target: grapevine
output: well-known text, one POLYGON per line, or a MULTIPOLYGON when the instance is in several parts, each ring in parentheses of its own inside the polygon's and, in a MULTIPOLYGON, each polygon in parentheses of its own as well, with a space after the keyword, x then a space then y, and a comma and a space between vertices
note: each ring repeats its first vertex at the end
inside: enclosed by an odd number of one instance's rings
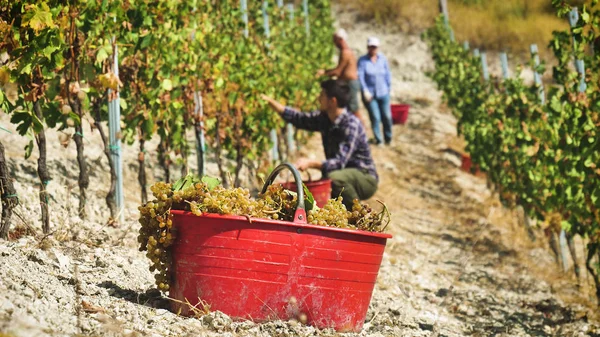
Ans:
MULTIPOLYGON (((424 36, 430 45, 436 65, 435 71, 430 74, 444 94, 444 99, 458 119, 458 129, 467 142, 467 149, 475 163, 487 173, 488 178, 499 193, 500 199, 509 207, 522 206, 528 214, 545 222, 552 228, 563 228, 570 235, 579 234, 587 240, 587 269, 594 278, 597 297, 600 302, 600 266, 592 260, 600 255, 600 170, 598 166, 600 159, 600 110, 599 53, 589 53, 589 47, 598 43, 600 34, 600 11, 595 9, 599 1, 593 0, 589 6, 579 7, 579 19, 571 30, 556 32, 549 46, 558 61, 553 70, 555 85, 547 91, 546 104, 541 104, 539 98, 540 87, 526 85, 518 78, 499 81, 483 81, 479 62, 457 43, 452 41, 442 18, 437 20, 435 26, 429 29, 424 36), (574 59, 583 60, 587 70, 582 76, 570 66, 574 59)), ((553 4, 556 8, 559 16, 565 17, 572 9, 565 1, 554 0, 553 4)), ((544 66, 534 67, 535 72, 543 73, 544 66)), ((578 276, 577 264, 574 270, 578 276)))
POLYGON ((214 157, 225 185, 229 183, 228 174, 233 173, 233 186, 241 186, 240 173, 244 165, 267 170, 265 162, 270 144, 269 130, 282 128, 280 118, 257 99, 260 93, 275 91, 278 98, 305 109, 314 108, 320 90, 314 81, 314 72, 330 61, 332 53, 331 35, 332 25, 329 0, 311 0, 309 11, 311 30, 310 39, 304 31, 303 15, 297 13, 295 21, 272 1, 268 1, 268 14, 272 24, 271 37, 267 39, 262 28, 261 2, 249 1, 249 37, 242 35, 242 18, 239 0, 207 1, 44 1, 20 0, 0 3, 0 33, 4 37, 0 43, 0 108, 9 114, 19 133, 31 139, 24 153, 29 158, 37 143, 40 154, 40 194, 45 232, 49 230, 46 184, 51 180, 44 161, 45 141, 44 129, 54 128, 64 132, 61 142, 66 148, 71 139, 75 141, 80 172, 79 178, 80 216, 85 217, 86 192, 88 181, 83 142, 84 123, 87 119, 102 138, 111 178, 106 200, 112 220, 118 216, 115 201, 116 178, 106 126, 108 115, 107 103, 119 98, 122 117, 121 140, 131 145, 139 141, 139 180, 142 190, 141 200, 146 201, 146 143, 155 137, 159 137, 158 159, 165 172, 164 180, 169 181, 175 176, 172 165, 181 166, 181 176, 185 176, 190 168, 187 162, 191 147, 186 134, 190 126, 195 125, 195 133, 204 132, 208 153, 214 157), (196 116, 195 94, 202 96, 204 117, 196 116), (118 49, 119 77, 114 68, 114 56, 118 49))

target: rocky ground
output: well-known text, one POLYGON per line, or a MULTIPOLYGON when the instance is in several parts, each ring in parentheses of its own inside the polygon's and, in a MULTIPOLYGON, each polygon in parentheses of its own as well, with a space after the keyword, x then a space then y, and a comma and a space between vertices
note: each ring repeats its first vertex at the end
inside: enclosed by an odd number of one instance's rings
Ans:
MULTIPOLYGON (((348 29, 353 48, 363 52, 367 35, 378 35, 383 43, 382 50, 390 59, 394 75, 394 101, 411 103, 408 125, 394 127, 394 143, 391 147, 373 148, 381 178, 380 188, 374 199, 385 201, 394 217, 388 231, 395 236, 388 242, 364 328, 360 334, 342 334, 282 321, 261 324, 234 321, 217 311, 200 318, 182 318, 168 311, 168 300, 155 291, 145 255, 137 250, 136 208, 139 203, 136 147, 125 147, 126 222, 115 228, 107 223, 108 211, 104 203, 108 175, 98 136, 86 130, 86 153, 91 166, 89 218, 83 222, 77 215, 77 171, 74 144, 62 148, 56 132, 49 133, 49 165, 54 179, 49 186, 52 197, 52 235, 28 235, 0 244, 0 335, 19 336, 380 336, 599 336, 600 332, 593 300, 585 278, 578 289, 571 274, 560 274, 541 234, 533 244, 518 223, 514 212, 502 208, 486 186, 485 179, 460 171, 460 157, 451 148, 460 150, 460 140, 456 137, 455 120, 441 103, 440 94, 424 73, 432 66, 426 45, 417 37, 375 29, 364 23, 355 24, 354 14, 338 11, 340 25, 348 29)), ((4 116, 0 123, 14 132, 2 134, 22 204, 18 209, 17 227, 21 233, 31 228, 40 233, 34 156, 26 161, 22 155, 26 140, 16 135, 4 116)), ((318 136, 301 151, 309 156, 322 157, 318 136)), ((161 171, 151 166, 151 180, 160 179, 161 171)))

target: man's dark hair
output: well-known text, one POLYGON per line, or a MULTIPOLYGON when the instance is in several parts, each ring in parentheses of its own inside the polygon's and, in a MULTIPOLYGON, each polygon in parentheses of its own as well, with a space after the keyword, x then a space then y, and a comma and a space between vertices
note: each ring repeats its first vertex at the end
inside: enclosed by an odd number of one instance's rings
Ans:
POLYGON ((321 82, 321 87, 325 92, 326 96, 331 99, 336 97, 338 108, 347 108, 350 98, 350 88, 347 82, 345 81, 329 79, 321 82))

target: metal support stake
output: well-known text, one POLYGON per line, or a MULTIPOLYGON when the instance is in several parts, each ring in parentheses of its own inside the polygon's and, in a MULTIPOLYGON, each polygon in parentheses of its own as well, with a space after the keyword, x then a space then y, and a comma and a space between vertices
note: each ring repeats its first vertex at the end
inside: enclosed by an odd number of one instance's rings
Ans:
POLYGON ((485 52, 482 52, 480 56, 482 69, 483 77, 485 81, 489 81, 489 74, 487 62, 487 57, 485 52))
POLYGON ((448 9, 447 0, 440 0, 439 2, 440 10, 444 17, 444 22, 446 27, 449 32, 451 40, 451 41, 455 41, 454 33, 449 24, 449 13, 448 9))
POLYGON ((289 153, 294 153, 296 149, 296 147, 294 137, 294 129, 292 124, 291 123, 287 123, 286 128, 286 134, 288 142, 288 149, 289 153))
MULTIPOLYGON (((580 84, 579 91, 584 93, 587 88, 587 85, 585 81, 585 70, 584 61, 580 59, 575 59, 575 67, 580 76, 580 84)), ((579 20, 579 16, 577 7, 573 7, 569 15, 569 21, 571 28, 575 28, 579 20)), ((578 47, 576 42, 573 37, 573 45, 575 50, 578 47)))
POLYGON ((290 20, 293 21, 294 21, 295 17, 295 13, 294 4, 291 3, 287 5, 288 7, 288 9, 290 13, 290 20))
POLYGON ((447 27, 449 26, 449 14, 448 9, 447 0, 441 0, 439 1, 440 9, 441 11, 444 16, 444 20, 447 27))
POLYGON ((464 41, 463 44, 463 49, 466 51, 468 51, 470 48, 469 42, 468 41, 464 41))
POLYGON ((504 79, 508 79, 510 77, 509 73, 508 62, 507 54, 505 52, 501 52, 503 53, 500 53, 500 57, 502 69, 502 74, 504 79))
POLYGON ((195 103, 194 112, 196 117, 198 121, 196 124, 196 147, 197 151, 198 171, 198 175, 202 177, 205 173, 205 141, 204 134, 203 111, 203 104, 201 92, 199 91, 194 93, 194 105, 195 103))
POLYGON ((268 13, 268 3, 267 1, 263 1, 262 5, 263 25, 263 26, 265 33, 266 38, 269 39, 270 37, 270 25, 268 13))
POLYGON ((244 30, 244 35, 246 38, 249 36, 248 21, 248 15, 247 0, 240 0, 241 4, 242 17, 244 22, 245 27, 244 30))
POLYGON ((270 132, 270 137, 273 144, 273 146, 271 150, 271 157, 273 162, 275 162, 279 160, 278 141, 278 137, 277 133, 275 129, 272 129, 270 132))
MULTIPOLYGON (((121 141, 120 137, 121 133, 120 118, 120 104, 119 91, 117 90, 114 94, 114 99, 109 102, 109 149, 112 158, 117 180, 115 191, 116 195, 116 204, 120 222, 124 223, 124 207, 123 184, 121 145, 121 141)), ((119 75, 118 62, 118 47, 115 36, 112 40, 114 46, 113 63, 113 71, 117 79, 119 75)), ((113 90, 109 89, 109 97, 113 95, 113 90)))
MULTIPOLYGON (((545 97, 544 86, 543 86, 541 74, 540 74, 536 71, 534 71, 534 77, 535 83, 539 88, 539 96, 541 105, 545 104, 545 97)), ((532 44, 530 47, 530 51, 532 56, 534 59, 534 65, 536 68, 540 65, 540 61, 538 53, 538 48, 536 44, 532 44)))
POLYGON ((303 7, 305 22, 305 27, 307 38, 308 40, 310 37, 310 30, 309 11, 308 0, 303 0, 303 7))

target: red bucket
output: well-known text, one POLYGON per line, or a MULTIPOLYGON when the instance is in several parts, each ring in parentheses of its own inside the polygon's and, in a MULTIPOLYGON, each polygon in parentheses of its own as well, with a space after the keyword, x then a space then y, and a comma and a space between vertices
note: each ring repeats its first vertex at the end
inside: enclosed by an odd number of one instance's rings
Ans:
MULTIPOLYGON (((304 183, 313 196, 316 203, 318 207, 323 207, 331 197, 331 179, 320 179, 322 180, 304 182, 304 183)), ((294 192, 297 192, 296 184, 293 182, 287 182, 282 184, 284 188, 294 192)))
POLYGON ((466 154, 462 154, 461 160, 462 158, 461 165, 461 170, 465 171, 466 172, 470 172, 472 164, 471 158, 470 155, 466 154))
POLYGON ((475 170, 474 174, 471 170, 472 165, 472 160, 469 154, 462 154, 461 170, 468 173, 473 173, 475 176, 480 177, 485 177, 485 173, 483 173, 480 169, 478 165, 475 166, 475 170))
MULTIPOLYGON (((208 214, 196 216, 188 212, 174 211, 173 224, 177 232, 177 238, 172 248, 173 278, 169 296, 184 303, 188 301, 193 306, 202 301, 210 306, 211 311, 218 310, 236 319, 249 319, 257 322, 276 319, 286 320, 305 316, 308 324, 322 328, 333 328, 339 331, 360 331, 364 323, 387 240, 392 235, 354 230, 310 225, 306 224, 302 192, 298 191, 299 201, 294 222, 260 219, 249 221, 246 217, 208 214)), ((189 305, 173 301, 172 310, 187 316, 191 314, 189 305)), ((268 178, 265 188, 273 180, 268 178)), ((300 181, 297 173, 296 182, 300 181)))
POLYGON ((392 104, 391 107, 391 111, 393 124, 405 124, 407 120, 409 111, 410 105, 406 104, 392 104))

